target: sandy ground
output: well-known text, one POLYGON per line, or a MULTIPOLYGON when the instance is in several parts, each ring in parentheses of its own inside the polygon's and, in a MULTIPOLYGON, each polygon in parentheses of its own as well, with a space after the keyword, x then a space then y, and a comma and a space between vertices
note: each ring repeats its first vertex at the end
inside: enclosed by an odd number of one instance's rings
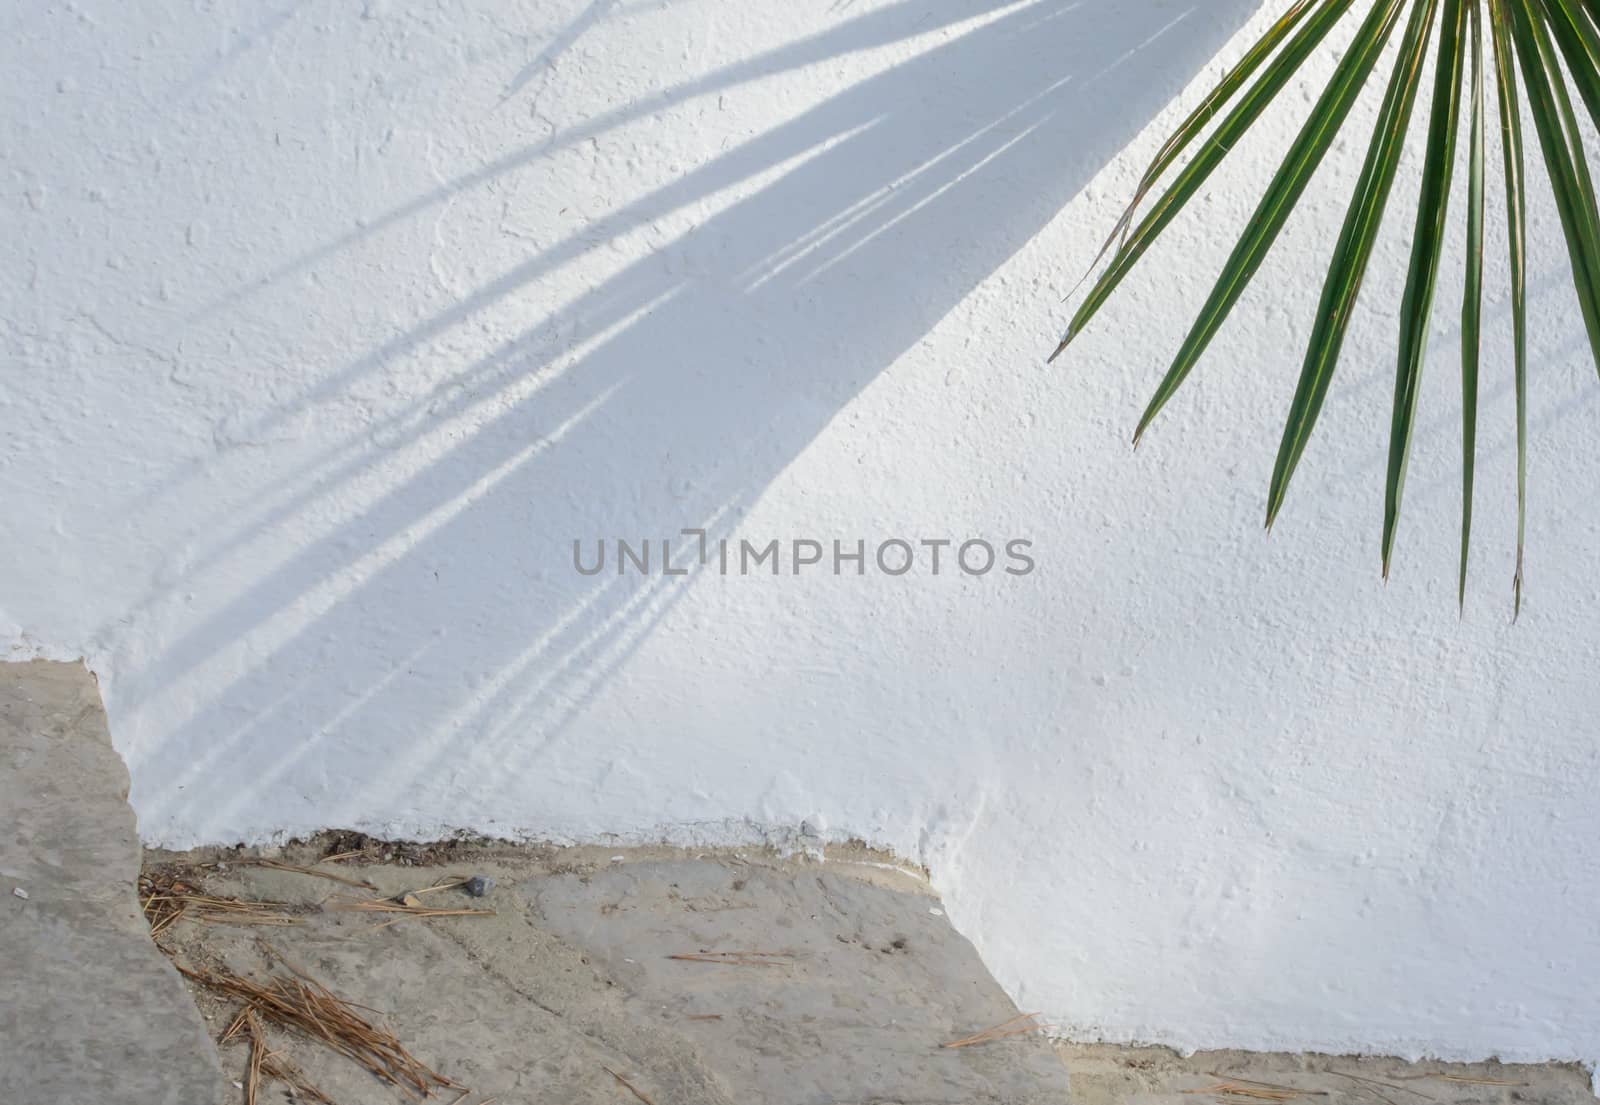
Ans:
MULTIPOLYGON (((1575 1105, 1592 1101, 1587 1073, 1574 1067, 1405 1063, 1399 1060, 1219 1052, 1183 1058, 1165 1049, 1057 1043, 1022 1034, 955 1049, 938 1046, 1017 1016, 962 938, 950 929, 921 875, 865 850, 842 850, 824 863, 757 853, 690 854, 674 849, 552 849, 458 845, 406 846, 332 834, 273 856, 367 886, 257 865, 249 855, 216 851, 147 857, 146 872, 176 873, 215 894, 283 903, 294 924, 268 928, 180 920, 159 941, 176 963, 260 979, 297 970, 374 1011, 416 1056, 457 1085, 435 1099, 463 1105, 512 1102, 812 1105, 1066 1105, 1189 1105, 1206 1102, 1292 1101, 1389 1105, 1575 1105), (492 909, 494 914, 432 917, 369 912, 354 907, 477 875, 496 880, 484 899, 448 885, 414 899, 434 909, 492 909)), ((404 1100, 404 1095, 327 1049, 268 1025, 268 1048, 290 1058, 339 1105, 404 1100)), ((250 1047, 241 1038, 220 1047, 232 1104, 243 1102, 250 1047)), ((196 1001, 219 1036, 240 1003, 196 984, 196 1001)), ((261 1090, 261 1102, 307 1100, 278 1081, 261 1090)))
POLYGON ((1588 1074, 1576 1066, 1479 1064, 1409 1063, 1398 1059, 1338 1057, 1312 1054, 1269 1054, 1235 1051, 1202 1052, 1184 1059, 1168 1049, 1062 1043, 1057 1047, 1071 1074, 1074 1105, 1195 1105, 1202 1102, 1295 1101, 1313 1105, 1507 1105, 1518 1102, 1542 1105, 1593 1105, 1588 1074), (1236 1092, 1204 1092, 1221 1086, 1236 1092))

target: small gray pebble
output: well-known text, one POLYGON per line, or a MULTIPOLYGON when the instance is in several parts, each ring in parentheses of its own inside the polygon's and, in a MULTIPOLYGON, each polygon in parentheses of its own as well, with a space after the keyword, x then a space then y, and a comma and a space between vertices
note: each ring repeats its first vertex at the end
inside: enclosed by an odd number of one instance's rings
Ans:
POLYGON ((472 876, 463 884, 463 888, 470 896, 480 898, 485 896, 494 888, 495 880, 490 876, 472 876))

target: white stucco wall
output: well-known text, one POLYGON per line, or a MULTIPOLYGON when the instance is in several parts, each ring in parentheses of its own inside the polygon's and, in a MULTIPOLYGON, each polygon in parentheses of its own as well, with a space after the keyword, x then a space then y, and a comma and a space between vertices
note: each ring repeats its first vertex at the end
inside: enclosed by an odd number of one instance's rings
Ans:
POLYGON ((0 176, 9 263, 0 267, 0 653, 86 656, 101 678, 146 840, 180 846, 350 825, 384 833, 749 840, 766 833, 859 836, 930 866, 955 918, 1020 1002, 1077 1035, 1176 1043, 1590 1060, 1600 1056, 1600 759, 1599 400, 1542 175, 1534 208, 1531 499, 1526 610, 1510 625, 1514 499, 1503 227, 1493 221, 1476 556, 1465 617, 1456 614, 1458 233, 1443 284, 1394 579, 1382 585, 1376 560, 1405 217, 1392 218, 1320 430, 1275 533, 1260 533, 1267 480, 1325 257, 1365 145, 1370 100, 1223 336, 1136 456, 1127 435, 1307 99, 1286 104, 1057 371, 1041 368, 1071 287, 1161 135, 1263 23, 1254 0, 856 0, 546 0, 446 5, 399 0, 82 1, 12 5, 0 18, 0 176), (1031 539, 1033 574, 785 575, 579 576, 573 539, 665 537, 696 526, 735 540, 1031 539))

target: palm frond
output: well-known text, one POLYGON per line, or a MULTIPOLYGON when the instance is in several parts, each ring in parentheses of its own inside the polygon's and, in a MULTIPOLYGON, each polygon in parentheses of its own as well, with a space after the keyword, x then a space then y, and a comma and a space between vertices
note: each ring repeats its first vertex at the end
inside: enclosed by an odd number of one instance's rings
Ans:
POLYGON ((1383 576, 1388 577, 1406 474, 1431 313, 1447 217, 1459 119, 1462 65, 1466 23, 1464 0, 1445 0, 1429 131, 1408 276, 1401 311, 1401 338, 1392 417, 1382 545, 1383 576))
MULTIPOLYGON (((1199 190, 1218 166, 1350 8, 1355 0, 1325 0, 1312 19, 1290 38, 1257 81, 1242 97, 1131 234, 1124 231, 1139 200, 1166 167, 1160 154, 1145 175, 1141 193, 1135 197, 1108 242, 1122 236, 1119 249, 1074 316, 1067 333, 1049 359, 1059 356, 1099 309, 1148 248, 1199 190)), ((1286 32, 1275 26, 1257 45, 1268 55, 1286 32)), ((1191 138, 1178 138, 1177 153, 1186 147, 1191 138)))
POLYGON ((1484 53, 1482 43, 1482 0, 1470 0, 1470 142, 1466 265, 1461 315, 1462 351, 1463 481, 1461 538, 1458 577, 1458 609, 1464 610, 1471 530, 1476 449, 1477 407, 1481 353, 1481 318, 1483 275, 1483 235, 1485 200, 1485 168, 1484 53))
POLYGON ((1527 396, 1526 379, 1526 278, 1525 259, 1526 211, 1521 109, 1515 78, 1509 16, 1505 9, 1506 0, 1490 0, 1491 39, 1494 50, 1507 207, 1510 295, 1513 324, 1518 513, 1515 570, 1513 581, 1513 619, 1520 615, 1527 496, 1526 479, 1527 396))
POLYGON ((1291 407, 1269 489, 1266 527, 1271 527, 1283 505, 1289 483, 1323 405, 1399 165, 1401 149, 1415 103, 1426 45, 1423 36, 1431 8, 1419 3, 1414 12, 1373 133, 1367 156, 1329 269, 1300 381, 1291 407))
POLYGON ((1347 7, 1348 3, 1337 5, 1331 0, 1298 0, 1291 7, 1222 79, 1217 86, 1185 119, 1163 145, 1143 175, 1135 194, 1104 243, 1090 268, 1095 268, 1118 239, 1124 240, 1136 210, 1158 181, 1200 135, 1221 110, 1273 54, 1319 2, 1324 12, 1336 6, 1347 7))
MULTIPOLYGON (((1511 3, 1512 29, 1534 120, 1566 238, 1575 283, 1596 364, 1600 370, 1600 266, 1600 215, 1596 211, 1596 198, 1577 117, 1541 12, 1528 11, 1530 5, 1511 3)), ((1587 59, 1578 55, 1568 60, 1577 63, 1574 71, 1582 75, 1587 59)), ((1587 87, 1588 81, 1578 80, 1580 89, 1587 87)))
MULTIPOLYGON (((1273 526, 1324 405, 1398 172, 1433 37, 1434 77, 1400 321, 1380 545, 1382 575, 1391 570, 1450 207, 1458 147, 1464 130, 1467 150, 1466 259, 1461 303, 1462 509, 1457 601, 1463 608, 1471 542, 1481 353, 1486 205, 1486 90, 1492 69, 1499 114, 1509 247, 1517 453, 1517 540, 1514 603, 1520 613, 1527 500, 1526 225, 1523 110, 1530 116, 1555 199, 1592 355, 1600 371, 1600 212, 1574 99, 1600 127, 1600 11, 1592 0, 1366 0, 1365 15, 1271 180, 1134 431, 1136 444, 1188 377, 1270 251, 1404 20, 1405 26, 1357 185, 1332 254, 1268 489, 1266 519, 1273 526)), ((1090 268, 1099 270, 1051 360, 1068 347, 1262 115, 1356 5, 1353 0, 1294 0, 1161 146, 1090 268)))
MULTIPOLYGON (((1329 148, 1381 55, 1402 10, 1402 0, 1379 0, 1335 71, 1333 79, 1308 117, 1229 259, 1212 292, 1136 428, 1134 438, 1136 444, 1160 410, 1186 378, 1259 267, 1329 148)), ((1421 0, 1430 6, 1436 0, 1421 0)), ((1420 24, 1413 18, 1413 29, 1420 24)))

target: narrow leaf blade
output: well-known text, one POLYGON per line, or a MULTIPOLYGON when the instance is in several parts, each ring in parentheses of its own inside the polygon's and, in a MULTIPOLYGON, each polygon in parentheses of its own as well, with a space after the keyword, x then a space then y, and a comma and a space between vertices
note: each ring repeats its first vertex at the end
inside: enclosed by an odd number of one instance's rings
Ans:
POLYGON ((1464 611, 1465 593, 1471 536, 1480 362, 1480 340, 1483 274, 1484 179, 1485 167, 1484 59, 1482 39, 1482 0, 1470 0, 1470 141, 1466 265, 1461 322, 1462 348, 1463 479, 1461 541, 1458 586, 1458 608, 1464 611))
POLYGON ((1319 1, 1325 9, 1333 7, 1333 0, 1296 0, 1289 10, 1282 15, 1224 76, 1217 86, 1183 121, 1158 151, 1145 171, 1133 197, 1113 228, 1090 267, 1092 271, 1116 242, 1125 235, 1138 208, 1160 179, 1260 68, 1289 37, 1319 1))
MULTIPOLYGON (((1287 154, 1176 357, 1142 417, 1135 434, 1136 443, 1157 414, 1188 375, 1254 275, 1324 157, 1382 53, 1401 12, 1404 0, 1380 0, 1372 9, 1287 154)), ((1431 6, 1436 0, 1418 0, 1431 6)))
POLYGON ((1465 16, 1464 0, 1445 0, 1433 99, 1416 224, 1413 232, 1411 261, 1401 308, 1401 329, 1391 427, 1382 542, 1383 576, 1388 578, 1403 493, 1447 215, 1460 114, 1465 16))
POLYGON ((1510 25, 1511 17, 1506 8, 1507 0, 1490 0, 1491 43, 1494 51, 1506 198, 1510 275, 1510 295, 1513 324, 1517 475, 1517 536, 1514 580, 1514 619, 1519 616, 1522 595, 1527 495, 1526 474, 1527 435, 1526 212, 1524 150, 1522 119, 1510 25))
POLYGON ((1135 229, 1128 233, 1113 259, 1102 272, 1071 319, 1065 336, 1048 359, 1054 361, 1087 325, 1162 232, 1198 193, 1203 185, 1349 9, 1355 0, 1332 0, 1320 7, 1276 56, 1206 142, 1151 207, 1135 229))
POLYGON ((1303 454, 1326 396, 1398 169, 1401 151, 1413 112, 1426 53, 1427 32, 1432 20, 1433 4, 1418 4, 1413 11, 1370 141, 1366 159, 1331 260, 1301 375, 1284 429, 1268 495, 1267 525, 1270 529, 1284 503, 1290 481, 1303 454))
POLYGON ((1574 283, 1596 366, 1600 371, 1600 217, 1580 129, 1544 19, 1537 0, 1506 3, 1511 13, 1511 28, 1528 95, 1528 100, 1567 244, 1574 283))

